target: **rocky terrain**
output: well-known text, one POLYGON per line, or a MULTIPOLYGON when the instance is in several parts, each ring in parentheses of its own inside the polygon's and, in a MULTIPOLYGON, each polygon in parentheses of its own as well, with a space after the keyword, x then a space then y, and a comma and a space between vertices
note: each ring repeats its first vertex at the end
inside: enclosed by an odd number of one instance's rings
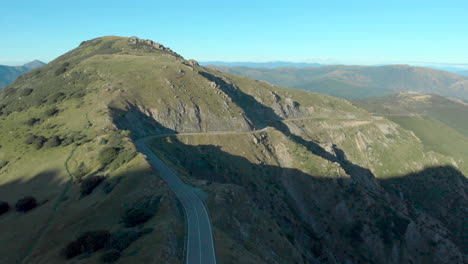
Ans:
POLYGON ((343 99, 279 86, 199 66, 195 60, 186 60, 172 50, 150 40, 109 36, 87 41, 40 69, 30 72, 0 93, 0 200, 12 205, 25 196, 36 197, 37 206, 24 212, 12 209, 0 214, 0 240, 5 246, 0 249, 0 263, 65 263, 71 259, 76 263, 101 263, 108 256, 117 256, 116 263, 182 263, 184 252, 184 216, 175 198, 141 154, 137 153, 133 141, 152 135, 151 149, 189 183, 198 187, 212 219, 218 263, 463 263, 467 262, 467 181, 454 156, 427 149, 417 135, 382 116, 375 116, 343 99), (150 216, 142 222, 127 222, 134 211, 150 216), (91 243, 108 239, 126 247, 91 243), (74 245, 84 245, 85 251, 76 250, 74 245), (5 243, 20 236, 18 243, 5 243))

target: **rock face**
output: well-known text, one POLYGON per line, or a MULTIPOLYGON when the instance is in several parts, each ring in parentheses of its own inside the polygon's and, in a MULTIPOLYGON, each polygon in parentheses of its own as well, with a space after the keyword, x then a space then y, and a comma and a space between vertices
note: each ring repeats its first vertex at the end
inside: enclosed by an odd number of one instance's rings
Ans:
POLYGON ((128 43, 131 45, 146 44, 146 45, 159 50, 165 51, 178 56, 179 58, 180 56, 169 48, 164 46, 161 44, 148 39, 141 39, 137 37, 134 36, 129 38, 128 43))

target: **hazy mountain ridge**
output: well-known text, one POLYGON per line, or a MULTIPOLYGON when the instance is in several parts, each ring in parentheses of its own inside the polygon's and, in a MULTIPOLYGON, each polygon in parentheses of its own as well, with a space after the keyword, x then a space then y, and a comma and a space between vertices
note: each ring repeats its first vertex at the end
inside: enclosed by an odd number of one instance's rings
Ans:
MULTIPOLYGON (((35 195, 42 205, 27 214, 9 212, 0 216, 1 240, 9 241, 19 234, 25 235, 24 243, 9 243, 0 249, 1 261, 32 263, 64 263, 59 251, 83 231, 107 230, 113 233, 122 229, 121 214, 142 200, 160 198, 160 204, 154 216, 139 228, 154 228, 154 232, 140 238, 121 252, 120 263, 138 263, 158 261, 180 263, 183 259, 183 214, 172 194, 140 154, 136 153, 133 140, 157 134, 151 143, 152 149, 188 182, 204 191, 213 226, 218 263, 463 263, 466 258, 466 246, 463 242, 466 226, 466 213, 460 205, 466 203, 467 182, 452 156, 426 150, 417 136, 385 118, 375 116, 343 99, 274 85, 202 67, 155 42, 132 38, 105 37, 87 41, 40 69, 28 73, 0 93, 0 161, 7 161, 0 171, 0 199, 12 203, 24 195, 35 195), (97 175, 104 177, 103 184, 86 196, 79 194, 82 181, 97 175), (114 189, 105 191, 109 183, 114 189)), ((73 260, 98 264, 102 250, 89 256, 82 255, 73 260)))
POLYGON ((214 65, 218 66, 237 67, 261 68, 266 68, 271 69, 285 67, 316 67, 325 66, 322 64, 318 63, 296 62, 279 61, 261 62, 233 62, 213 61, 199 61, 200 65, 207 66, 214 65))
POLYGON ((35 60, 20 66, 12 66, 0 65, 0 89, 1 89, 15 81, 19 76, 32 70, 41 67, 45 65, 46 64, 42 62, 37 60, 35 60))
POLYGON ((279 85, 322 93, 349 99, 357 99, 372 96, 379 96, 393 93, 401 91, 418 91, 439 94, 445 96, 462 98, 468 100, 468 77, 429 68, 401 65, 373 66, 355 66, 335 65, 333 66, 327 66, 307 68, 288 68, 266 69, 256 69, 243 67, 209 66, 219 70, 248 77, 267 81, 279 85))

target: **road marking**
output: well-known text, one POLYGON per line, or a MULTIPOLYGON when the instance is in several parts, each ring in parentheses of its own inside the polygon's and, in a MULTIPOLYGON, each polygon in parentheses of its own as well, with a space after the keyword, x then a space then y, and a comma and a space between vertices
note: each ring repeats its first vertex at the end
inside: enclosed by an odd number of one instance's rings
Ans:
POLYGON ((211 252, 212 254, 213 263, 216 263, 215 251, 214 242, 214 233, 212 232, 211 221, 211 220, 208 213, 204 203, 202 200, 202 206, 205 213, 210 223, 209 226, 210 233, 212 234, 210 241, 211 239, 212 249, 213 251, 211 252))

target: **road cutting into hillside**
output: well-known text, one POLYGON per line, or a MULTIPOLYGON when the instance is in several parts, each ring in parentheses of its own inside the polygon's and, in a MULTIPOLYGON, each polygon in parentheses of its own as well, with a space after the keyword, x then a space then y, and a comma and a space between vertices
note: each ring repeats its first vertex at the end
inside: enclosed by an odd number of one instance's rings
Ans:
MULTIPOLYGON (((151 150, 146 144, 149 140, 157 138, 172 136, 216 135, 249 134, 253 134, 265 132, 273 127, 268 126, 260 129, 248 131, 218 131, 196 132, 191 132, 171 133, 147 136, 139 139, 135 141, 138 151, 146 155, 149 162, 159 173, 180 201, 185 211, 187 226, 186 264, 212 264, 216 263, 215 251, 213 238, 212 227, 206 205, 194 191, 194 187, 186 184, 180 179, 175 172, 171 169, 159 158, 151 150)), ((323 120, 323 118, 299 118, 280 120, 279 122, 297 121, 301 120, 316 119, 323 120)), ((358 119, 340 119, 338 120, 355 121, 358 119)), ((371 120, 364 120, 368 122, 371 120)))
POLYGON ((139 151, 146 155, 147 159, 154 168, 158 171, 160 175, 167 183, 170 188, 175 194, 181 203, 185 212, 187 224, 186 252, 185 261, 186 264, 216 264, 216 258, 211 224, 207 209, 203 201, 194 193, 194 187, 186 184, 160 159, 146 146, 146 141, 150 138, 142 139, 136 141, 136 145, 139 151))

